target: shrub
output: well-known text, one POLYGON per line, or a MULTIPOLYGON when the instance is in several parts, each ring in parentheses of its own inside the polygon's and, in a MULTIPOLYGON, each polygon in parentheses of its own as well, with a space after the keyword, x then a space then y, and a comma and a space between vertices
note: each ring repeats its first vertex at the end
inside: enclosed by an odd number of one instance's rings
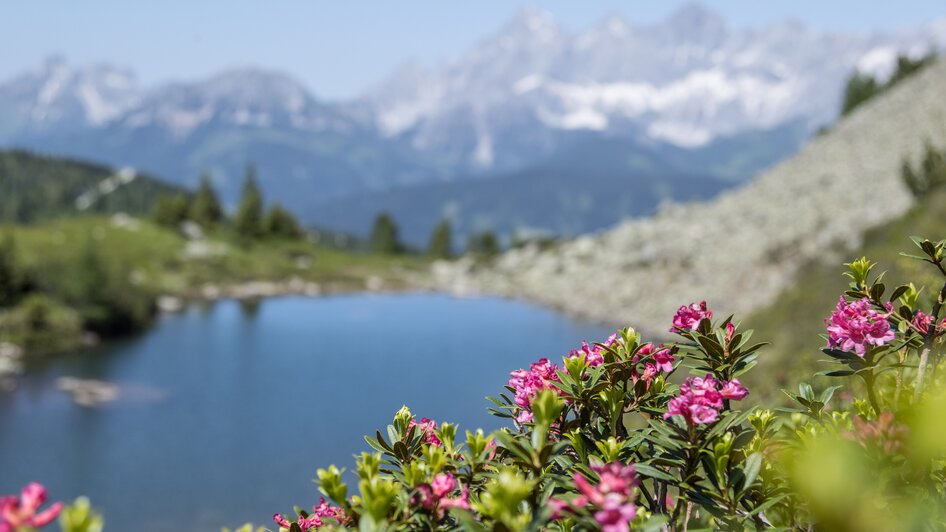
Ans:
MULTIPOLYGON (((941 314, 946 285, 936 291, 932 307, 921 307, 920 291, 911 285, 896 287, 888 297, 880 276, 872 276, 873 264, 863 258, 847 265, 851 284, 826 323, 826 354, 832 367, 824 374, 841 382, 818 393, 805 383, 789 394, 794 405, 783 412, 746 406, 749 392, 739 379, 753 368, 764 344, 754 342, 730 315, 716 321, 706 302, 680 307, 668 329, 681 340, 665 344, 648 343, 635 329, 623 329, 603 342, 583 345, 557 361, 539 359, 527 369, 512 371, 505 393, 493 399, 491 412, 512 424, 498 432, 467 431, 461 442, 457 425, 416 418, 406 406, 396 413, 391 424, 365 439, 374 451, 356 458, 357 494, 351 494, 342 470, 334 466, 318 470, 318 483, 325 498, 312 510, 274 516, 281 530, 312 530, 329 526, 366 529, 579 530, 787 529, 888 530, 919 523, 933 529, 946 525, 943 496, 946 485, 946 431, 935 417, 946 405, 935 371, 946 326, 941 314)), ((915 239, 924 259, 946 277, 944 243, 915 239)))

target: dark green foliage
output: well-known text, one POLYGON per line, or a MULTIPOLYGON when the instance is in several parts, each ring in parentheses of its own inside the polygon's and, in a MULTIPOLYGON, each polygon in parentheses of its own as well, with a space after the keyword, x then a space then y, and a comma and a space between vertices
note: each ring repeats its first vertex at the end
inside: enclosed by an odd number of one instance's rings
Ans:
POLYGON ((191 208, 187 196, 183 194, 177 194, 173 195, 161 195, 155 203, 151 214, 153 222, 165 227, 177 229, 181 223, 188 219, 191 208))
POLYGON ((19 150, 0 151, 0 221, 24 223, 81 213, 107 213, 124 212, 134 215, 145 215, 150 212, 158 195, 182 192, 180 188, 165 184, 151 177, 140 175, 124 183, 117 179, 113 170, 107 167, 69 159, 42 156, 19 150), (108 179, 116 187, 108 193, 97 193, 98 189, 108 179), (80 197, 87 199, 88 203, 79 202, 80 197))
POLYGON ((237 234, 243 239, 255 239, 262 235, 263 229, 262 225, 263 205, 262 195, 258 186, 255 167, 248 165, 244 182, 241 200, 234 218, 234 223, 237 234))
POLYGON ((203 174, 201 178, 201 182, 190 207, 189 218, 205 229, 215 229, 223 220, 223 211, 215 191, 213 188, 209 175, 203 174))
POLYGON ((450 221, 445 218, 438 223, 431 235, 428 246, 428 252, 431 256, 443 259, 449 259, 452 255, 452 227, 450 221))
POLYGON ((855 72, 849 79, 844 89, 841 115, 846 115, 857 107, 875 96, 880 90, 879 85, 874 77, 870 75, 855 72))
POLYGON ((389 214, 385 213, 381 213, 377 217, 374 223, 370 239, 370 244, 373 251, 384 254, 392 254, 401 252, 403 249, 399 241, 397 225, 389 214))
POLYGON ((916 170, 905 158, 902 163, 901 176, 915 198, 921 199, 930 192, 946 185, 946 151, 942 151, 927 143, 925 147, 924 157, 916 170))
POLYGON ((11 306, 16 303, 21 294, 22 288, 22 278, 16 262, 15 244, 12 235, 7 234, 0 243, 0 308, 11 306))
POLYGON ((48 278, 44 280, 45 292, 60 297, 73 308, 77 309, 83 328, 102 335, 113 335, 125 333, 135 330, 145 324, 152 314, 154 306, 154 297, 135 286, 128 279, 128 272, 119 264, 107 264, 99 252, 95 240, 90 236, 83 246, 79 259, 71 269, 68 275, 61 278, 48 278))
POLYGON ((300 238, 303 234, 303 232, 294 216, 279 204, 272 204, 263 221, 263 232, 267 237, 271 237, 293 239, 300 238))
POLYGON ((497 237, 492 231, 485 231, 472 235, 469 240, 467 252, 480 257, 489 258, 498 255, 500 249, 497 237))
POLYGON ((856 72, 849 78, 844 90, 841 113, 843 117, 859 106, 870 99, 895 85, 934 61, 937 57, 933 51, 922 58, 914 59, 902 55, 898 56, 896 69, 889 79, 884 83, 878 82, 873 76, 856 72))
POLYGON ((81 343, 82 330, 81 321, 76 312, 55 299, 44 294, 37 293, 28 295, 15 307, 5 314, 0 322, 0 332, 8 340, 32 353, 52 353, 70 349, 81 343))

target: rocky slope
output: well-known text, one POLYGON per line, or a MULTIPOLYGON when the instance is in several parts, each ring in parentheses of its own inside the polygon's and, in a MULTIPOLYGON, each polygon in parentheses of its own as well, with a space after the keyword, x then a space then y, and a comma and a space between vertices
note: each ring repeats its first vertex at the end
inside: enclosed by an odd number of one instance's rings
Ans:
POLYGON ((722 195, 712 202, 665 208, 651 219, 625 223, 607 232, 580 238, 545 252, 530 248, 507 252, 487 268, 475 268, 469 261, 434 266, 437 285, 459 292, 486 292, 525 297, 583 316, 602 321, 633 324, 651 333, 661 333, 677 305, 705 298, 719 313, 732 312, 743 314, 770 301, 792 281, 799 268, 834 246, 855 247, 866 229, 902 215, 913 201, 900 179, 901 157, 919 158, 924 142, 946 147, 946 61, 940 61, 849 115, 828 133, 815 139, 794 157, 764 173, 745 186, 722 195))

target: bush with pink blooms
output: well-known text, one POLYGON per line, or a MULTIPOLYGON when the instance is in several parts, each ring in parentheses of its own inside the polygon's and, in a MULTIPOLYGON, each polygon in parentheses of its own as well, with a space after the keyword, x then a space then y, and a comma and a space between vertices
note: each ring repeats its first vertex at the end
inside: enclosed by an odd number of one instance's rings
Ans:
POLYGON ((599 343, 585 344, 558 359, 541 358, 526 368, 512 370, 505 391, 492 399, 491 413, 509 421, 509 427, 495 432, 467 431, 461 440, 457 425, 416 418, 403 407, 390 425, 365 440, 373 450, 356 459, 357 489, 350 490, 344 472, 334 466, 317 471, 321 492, 337 506, 274 516, 281 529, 295 532, 333 527, 400 530, 684 530, 693 529, 883 530, 946 527, 946 426, 938 421, 946 402, 936 370, 946 329, 944 243, 915 239, 924 260, 944 275, 943 287, 933 287, 927 300, 914 285, 898 286, 885 298, 886 287, 865 258, 848 264, 849 288, 825 322, 824 353, 830 366, 823 374, 840 382, 817 393, 804 382, 787 394, 791 403, 772 410, 750 406, 751 391, 739 380, 754 367, 763 347, 729 315, 717 321, 705 301, 682 306, 668 321, 676 342, 656 343, 629 327, 599 343))

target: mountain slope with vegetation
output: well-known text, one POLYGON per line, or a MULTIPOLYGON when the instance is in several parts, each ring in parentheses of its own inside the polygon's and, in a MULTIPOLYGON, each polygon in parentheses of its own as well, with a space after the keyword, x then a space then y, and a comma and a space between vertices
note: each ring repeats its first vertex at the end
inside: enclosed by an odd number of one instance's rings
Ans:
POLYGON ((186 192, 182 188, 162 182, 150 176, 138 174, 130 170, 116 171, 105 166, 88 162, 47 156, 20 150, 7 150, 0 153, 0 222, 29 222, 63 216, 91 213, 100 214, 122 212, 137 215, 147 214, 158 196, 162 194, 180 194, 186 192))
POLYGON ((946 101, 941 94, 946 82, 946 61, 938 61, 853 110, 829 132, 812 140, 799 154, 764 173, 741 188, 725 193, 712 202, 664 209, 651 219, 626 223, 600 235, 579 238, 547 250, 528 248, 508 252, 486 268, 463 261, 434 268, 440 285, 458 291, 482 291, 522 296, 602 321, 635 323, 646 330, 660 332, 665 319, 681 304, 706 297, 720 312, 745 314, 772 301, 821 250, 838 245, 856 250, 866 230, 902 216, 915 201, 901 177, 902 161, 918 162, 927 143, 941 149, 946 146, 946 101))
POLYGON ((774 393, 781 387, 819 368, 815 361, 825 344, 818 339, 825 329, 816 317, 828 317, 837 303, 837 294, 843 293, 850 280, 842 275, 844 270, 838 264, 866 257, 876 263, 878 272, 885 272, 884 283, 890 288, 912 281, 925 284, 919 299, 923 306, 930 307, 942 281, 928 265, 902 254, 917 253, 907 235, 917 235, 936 241, 946 237, 946 151, 930 150, 924 157, 919 172, 909 165, 903 174, 918 173, 934 179, 924 187, 911 187, 916 192, 917 203, 901 217, 866 231, 861 246, 847 252, 845 256, 820 256, 802 268, 793 287, 779 295, 773 303, 752 313, 745 323, 755 331, 756 339, 772 342, 765 355, 758 361, 767 383, 756 383, 760 392, 774 393))

